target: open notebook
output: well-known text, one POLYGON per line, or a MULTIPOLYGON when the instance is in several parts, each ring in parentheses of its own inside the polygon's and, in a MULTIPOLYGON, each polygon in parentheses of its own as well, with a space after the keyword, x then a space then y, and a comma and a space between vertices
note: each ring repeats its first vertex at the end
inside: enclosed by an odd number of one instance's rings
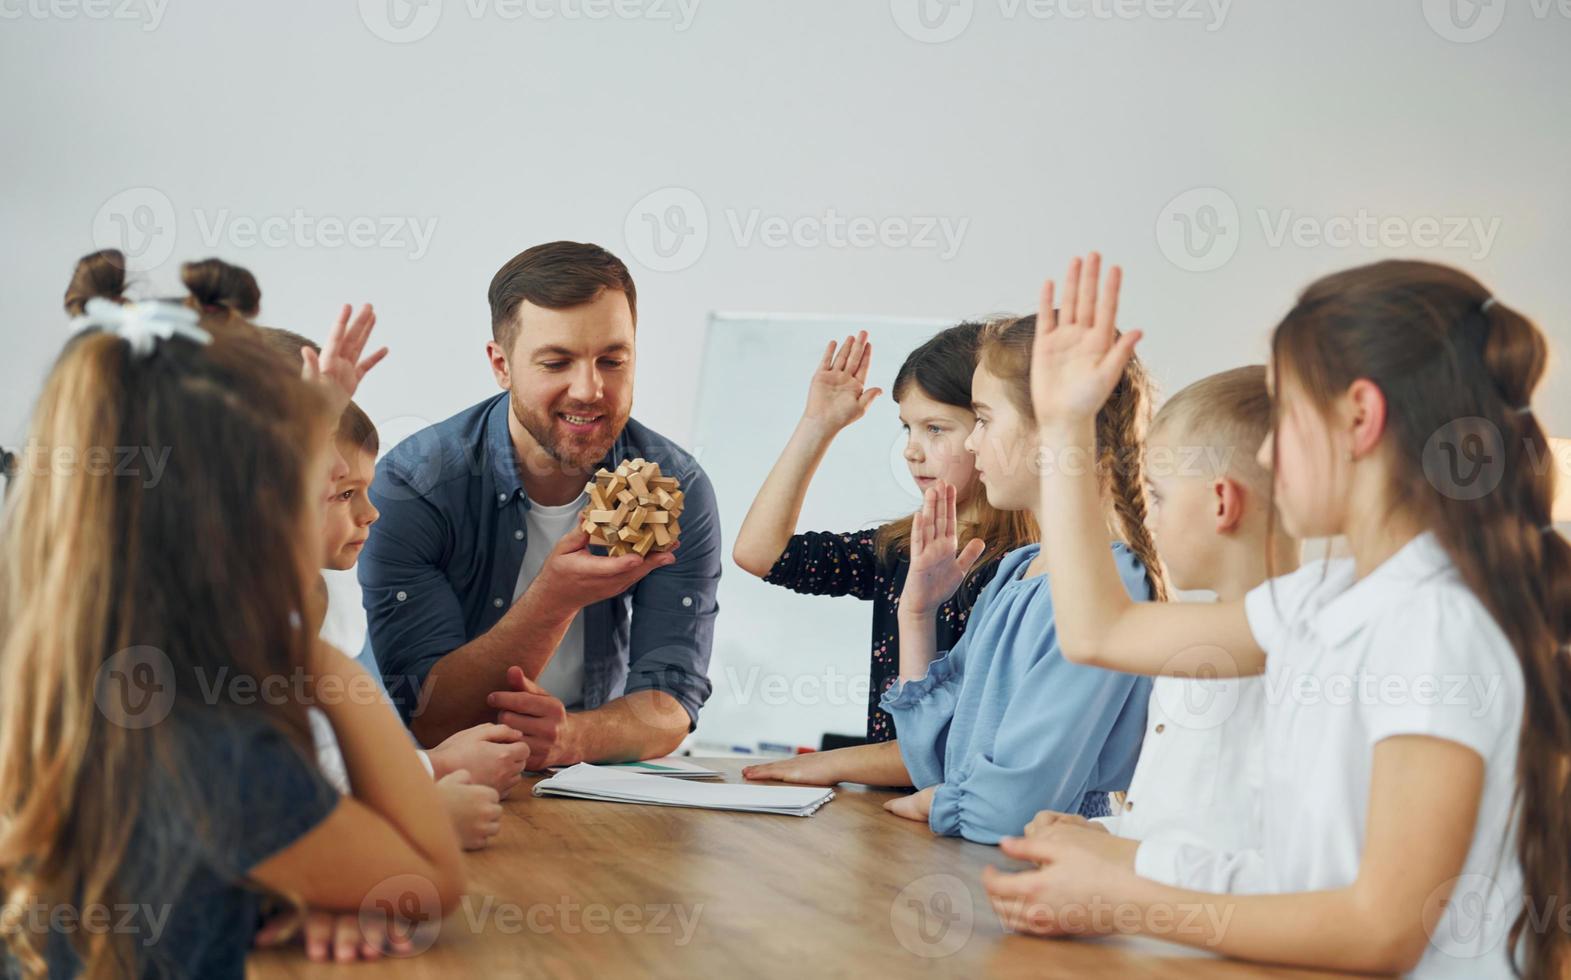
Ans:
POLYGON ((616 768, 602 767, 585 763, 572 766, 536 784, 533 791, 536 796, 560 796, 603 801, 766 813, 807 817, 834 797, 833 791, 826 788, 722 783, 717 784, 647 775, 616 768))
MULTIPOLYGON (((601 768, 610 768, 619 770, 680 779, 722 779, 723 773, 700 766, 684 758, 672 757, 664 757, 643 761, 601 764, 601 768)), ((550 767, 550 772, 555 773, 566 771, 566 766, 550 767)))

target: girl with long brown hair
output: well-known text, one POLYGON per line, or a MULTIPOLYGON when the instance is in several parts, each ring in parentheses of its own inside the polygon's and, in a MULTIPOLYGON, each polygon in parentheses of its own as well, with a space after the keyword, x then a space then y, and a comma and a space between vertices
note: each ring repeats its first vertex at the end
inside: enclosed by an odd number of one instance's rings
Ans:
MULTIPOLYGON (((1263 849, 1231 856, 1250 871, 1235 890, 1278 894, 1221 896, 1149 881, 1102 857, 1078 828, 1004 846, 1007 854, 1042 864, 1037 872, 986 875, 986 885, 1006 922, 1035 933, 1145 931, 1240 958, 1315 968, 1434 976, 1562 978, 1568 965, 1564 904, 1571 895, 1567 762, 1571 744, 1571 546, 1550 526, 1553 477, 1545 435, 1530 406, 1549 353, 1544 336, 1530 321, 1465 273, 1425 262, 1389 261, 1337 273, 1312 284, 1276 328, 1272 342, 1273 431, 1260 460, 1274 468, 1274 498, 1287 531, 1301 537, 1345 536, 1352 557, 1311 563, 1234 601, 1214 604, 1127 603, 1086 522, 1096 508, 1095 482, 1071 469, 1051 467, 1042 478, 1043 526, 1065 654, 1082 662, 1144 673, 1266 675, 1263 849), (1091 913, 1105 907, 1129 909, 1115 921, 1091 913)), ((1072 262, 1064 281, 1063 321, 1038 333, 1033 379, 1043 451, 1061 459, 1089 444, 1095 414, 1140 336, 1116 332, 1119 270, 1099 289, 1100 259, 1072 262)), ((1196 869, 1216 857, 1201 850, 1191 856, 1196 869)), ((1056 285, 1048 282, 1041 303, 1050 308, 1056 285)))
MULTIPOLYGON (((966 633, 950 651, 940 652, 931 609, 959 585, 978 549, 960 549, 955 495, 929 487, 913 535, 910 569, 900 599, 900 683, 885 693, 881 705, 894 716, 899 735, 894 742, 815 753, 743 770, 748 778, 823 784, 843 781, 914 786, 920 791, 885 805, 897 815, 926 821, 934 832, 989 843, 1020 832, 1039 809, 1050 809, 1092 817, 1109 815, 1108 793, 1127 789, 1142 738, 1150 685, 1145 679, 1071 664, 1059 652, 1042 548, 1033 541, 1008 553, 974 608, 966 633)), ((1026 317, 991 324, 982 335, 971 391, 976 424, 966 441, 990 505, 1001 511, 1035 514, 1040 509, 1030 355, 1035 319, 1026 317)), ((1093 526, 1103 549, 1111 549, 1121 586, 1134 599, 1166 595, 1151 536, 1144 525, 1144 489, 1139 448, 1152 407, 1148 380, 1138 360, 1129 362, 1119 374, 1116 393, 1097 415, 1094 457, 1086 465, 1104 472, 1093 526)))
MULTIPOLYGON (((899 672, 899 631, 896 612, 908 571, 914 515, 856 532, 795 532, 810 482, 836 434, 859 419, 881 390, 865 387, 873 350, 865 331, 838 346, 830 342, 810 384, 807 407, 791 439, 751 506, 732 551, 737 565, 767 582, 805 594, 855 597, 873 602, 867 742, 883 742, 895 737, 894 723, 878 703, 899 672)), ((1034 539, 1036 533, 1027 513, 1001 511, 989 505, 978 484, 972 458, 961 444, 976 422, 971 409, 971 383, 984 324, 969 321, 942 331, 915 349, 902 364, 891 386, 907 441, 903 456, 919 493, 944 485, 955 498, 962 534, 971 539, 974 562, 953 593, 932 610, 941 648, 951 648, 963 634, 974 603, 995 574, 1002 555, 1034 539)))
MULTIPOLYGON (((4 934, 9 951, 25 974, 59 976, 241 976, 264 894, 320 910, 374 910, 388 879, 414 875, 415 905, 433 920, 455 905, 462 888, 458 845, 435 789, 368 675, 308 631, 330 466, 327 439, 346 395, 326 384, 306 382, 247 330, 214 337, 183 305, 117 304, 89 296, 78 331, 54 365, 32 416, 29 457, 0 524, 0 881, 8 907, 68 912, 4 934), (340 736, 355 793, 340 799, 316 770, 306 718, 306 705, 320 704, 340 736), (149 448, 162 467, 123 466, 125 447, 149 448), (105 912, 129 927, 60 929, 52 923, 101 921, 105 912)), ((336 345, 315 363, 322 379, 359 379, 358 344, 336 345)))

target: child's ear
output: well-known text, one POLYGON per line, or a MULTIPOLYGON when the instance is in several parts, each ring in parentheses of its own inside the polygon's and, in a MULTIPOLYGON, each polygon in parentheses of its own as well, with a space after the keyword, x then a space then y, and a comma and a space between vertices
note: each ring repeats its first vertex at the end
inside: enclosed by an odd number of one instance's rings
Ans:
POLYGON ((1216 531, 1223 534, 1230 533, 1237 529, 1243 518, 1245 499, 1245 491, 1237 481, 1225 476, 1217 479, 1212 486, 1212 504, 1216 531))

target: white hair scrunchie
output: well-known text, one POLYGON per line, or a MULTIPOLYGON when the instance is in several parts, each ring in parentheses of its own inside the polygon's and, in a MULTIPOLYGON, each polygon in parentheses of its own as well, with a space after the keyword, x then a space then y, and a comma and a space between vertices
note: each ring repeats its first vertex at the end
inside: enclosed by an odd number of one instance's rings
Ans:
POLYGON ((149 357, 156 349, 158 340, 167 341, 179 336, 203 345, 212 343, 212 335, 198 326, 198 313, 182 304, 158 301, 147 301, 122 304, 96 297, 87 301, 84 314, 70 320, 72 329, 94 328, 116 334, 127 342, 134 356, 149 357))

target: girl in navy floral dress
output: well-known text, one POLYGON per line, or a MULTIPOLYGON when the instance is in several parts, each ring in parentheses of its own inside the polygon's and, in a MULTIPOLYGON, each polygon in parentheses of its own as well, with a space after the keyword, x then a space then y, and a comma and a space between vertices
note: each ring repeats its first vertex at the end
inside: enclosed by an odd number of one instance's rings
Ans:
MULTIPOLYGON (((912 517, 860 531, 794 533, 808 485, 835 435, 862 417, 881 389, 865 387, 872 347, 864 332, 838 346, 831 340, 812 380, 803 417, 755 500, 738 535, 733 555, 739 567, 770 582, 803 594, 850 596, 873 602, 867 740, 880 743, 896 737, 892 720, 878 705, 884 691, 898 677, 898 603, 908 571, 912 517)), ((1001 512, 989 506, 977 480, 973 457, 962 445, 976 423, 971 408, 971 384, 983 323, 964 323, 938 333, 909 356, 894 379, 893 392, 908 439, 904 456, 919 493, 943 482, 955 488, 964 536, 976 562, 958 590, 936 612, 938 649, 951 649, 963 634, 972 606, 995 574, 1003 554, 1036 538, 1030 516, 1023 512, 1001 512)))

